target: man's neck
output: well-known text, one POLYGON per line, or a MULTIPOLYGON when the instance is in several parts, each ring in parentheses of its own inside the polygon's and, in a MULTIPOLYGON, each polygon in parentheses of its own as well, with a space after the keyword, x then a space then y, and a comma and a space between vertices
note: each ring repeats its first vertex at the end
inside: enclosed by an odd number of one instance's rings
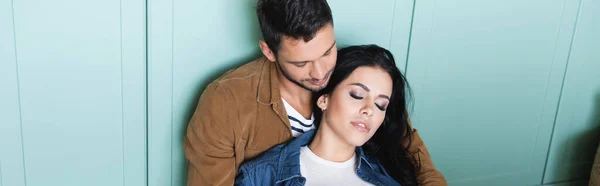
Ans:
POLYGON ((305 118, 307 119, 311 118, 312 112, 312 92, 303 88, 288 80, 285 77, 281 76, 279 78, 279 86, 281 97, 297 111, 305 118))

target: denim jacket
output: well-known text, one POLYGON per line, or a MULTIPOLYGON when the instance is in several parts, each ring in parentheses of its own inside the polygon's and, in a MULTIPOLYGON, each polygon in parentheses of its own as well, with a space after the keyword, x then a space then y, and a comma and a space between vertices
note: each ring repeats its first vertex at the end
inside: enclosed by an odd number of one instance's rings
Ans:
MULTIPOLYGON (((235 181, 235 185, 254 186, 272 185, 283 186, 300 186, 305 184, 305 178, 301 175, 300 162, 300 151, 301 147, 308 145, 316 133, 314 129, 289 142, 273 147, 257 158, 245 163, 240 167, 235 181)), ((361 147, 357 147, 355 152, 358 156, 358 164, 356 172, 361 179, 376 186, 401 186, 392 177, 387 174, 383 167, 375 157, 365 155, 361 147)))

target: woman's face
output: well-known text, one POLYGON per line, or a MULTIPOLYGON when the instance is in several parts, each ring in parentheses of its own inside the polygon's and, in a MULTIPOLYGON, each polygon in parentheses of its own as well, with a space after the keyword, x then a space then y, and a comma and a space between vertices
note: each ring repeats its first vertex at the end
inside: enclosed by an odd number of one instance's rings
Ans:
POLYGON ((360 67, 356 69, 331 92, 333 93, 322 96, 318 99, 318 105, 323 110, 323 118, 321 122, 321 129, 326 126, 327 130, 333 132, 339 140, 353 146, 361 146, 372 137, 383 121, 392 91, 393 87, 392 80, 388 73, 380 68, 372 67, 360 67))

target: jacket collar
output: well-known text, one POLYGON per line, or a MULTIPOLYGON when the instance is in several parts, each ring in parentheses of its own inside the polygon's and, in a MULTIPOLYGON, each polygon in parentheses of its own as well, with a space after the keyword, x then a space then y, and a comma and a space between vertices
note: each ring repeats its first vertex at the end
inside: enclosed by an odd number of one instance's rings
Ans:
POLYGON ((277 171, 276 183, 280 183, 296 177, 301 177, 300 164, 300 147, 308 145, 313 138, 316 130, 310 130, 293 140, 284 147, 283 148, 280 153, 278 162, 277 171))
MULTIPOLYGON (((308 145, 312 140, 317 130, 313 129, 301 135, 297 138, 293 140, 285 146, 283 148, 280 152, 277 169, 276 183, 280 183, 289 180, 293 178, 302 177, 301 173, 300 164, 300 151, 301 147, 308 145)), ((377 168, 377 161, 375 157, 365 155, 361 147, 356 147, 355 152, 358 156, 358 160, 359 158, 357 169, 361 169, 361 167, 366 165, 370 169, 372 170, 377 168)))
POLYGON ((277 102, 280 98, 280 93, 279 89, 277 71, 277 67, 275 63, 270 61, 267 58, 263 57, 257 60, 262 60, 262 65, 259 82, 258 83, 257 102, 266 105, 270 105, 277 102))

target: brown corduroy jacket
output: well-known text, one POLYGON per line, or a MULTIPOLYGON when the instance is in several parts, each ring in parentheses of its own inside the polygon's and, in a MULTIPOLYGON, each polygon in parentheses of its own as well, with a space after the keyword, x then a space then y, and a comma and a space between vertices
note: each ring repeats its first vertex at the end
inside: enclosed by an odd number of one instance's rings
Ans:
MULTIPOLYGON (((245 161, 253 158, 274 146, 292 140, 291 127, 280 94, 278 83, 277 70, 276 65, 264 58, 260 58, 233 70, 229 71, 208 85, 201 96, 200 100, 187 129, 187 133, 184 144, 185 155, 188 161, 188 186, 219 185, 233 185, 239 166, 245 161)), ((435 169, 425 145, 415 129, 410 150, 420 162, 421 167, 417 174, 417 178, 421 185, 430 186, 446 186, 447 184, 442 174, 435 169)))
POLYGON ((595 160, 593 164, 591 173, 590 178, 589 186, 600 186, 600 146, 599 146, 596 153, 595 158, 595 160))

